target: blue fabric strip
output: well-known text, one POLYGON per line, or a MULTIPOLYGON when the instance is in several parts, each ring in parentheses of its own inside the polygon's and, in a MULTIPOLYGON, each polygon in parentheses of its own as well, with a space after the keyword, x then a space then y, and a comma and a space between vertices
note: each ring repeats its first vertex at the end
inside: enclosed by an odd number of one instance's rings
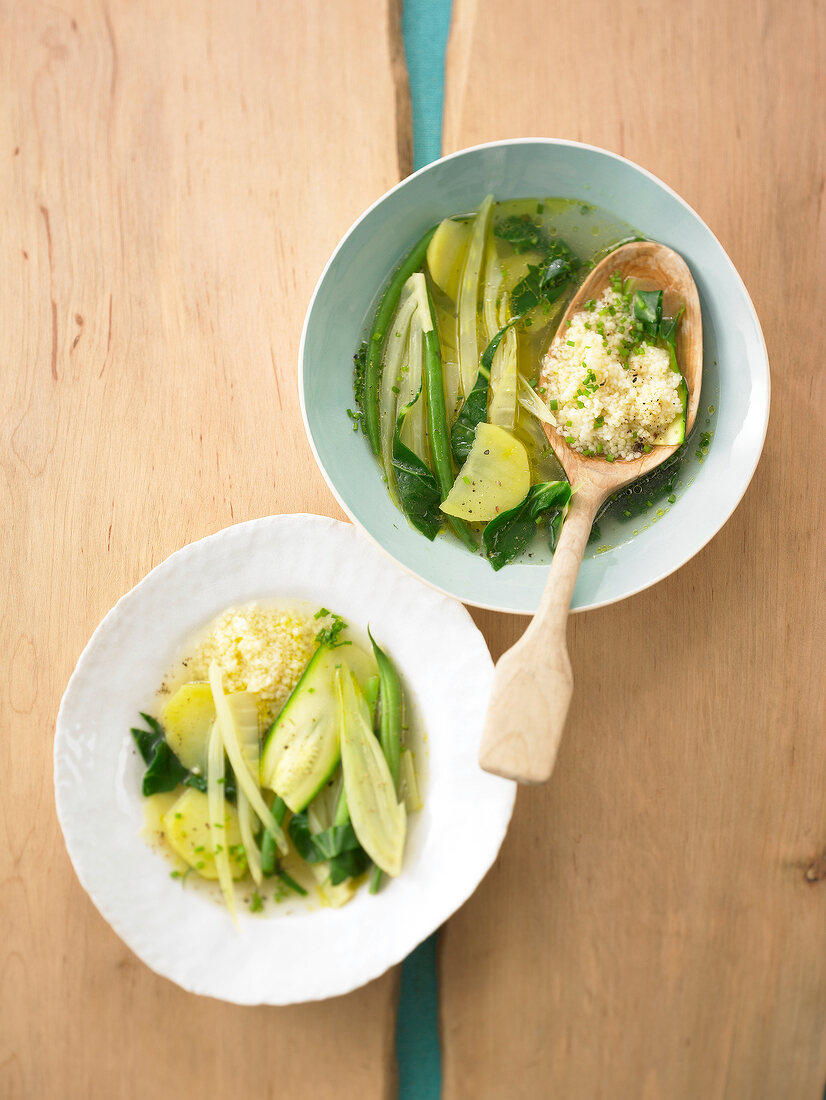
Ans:
POLYGON ((414 167, 417 169, 439 158, 441 151, 442 121, 445 71, 445 54, 451 15, 451 0, 404 0, 402 26, 409 78, 413 120, 414 146, 414 167))
MULTIPOLYGON (((413 952, 403 964, 396 1034, 396 1045, 399 1082, 399 1100, 439 1100, 441 1093, 441 1058, 438 1021, 438 982, 436 964, 437 935, 433 935, 413 952)), ((414 149, 414 167, 418 169, 441 156, 442 115, 444 92, 445 55, 451 12, 451 0, 404 0, 402 24, 412 103, 414 149)))

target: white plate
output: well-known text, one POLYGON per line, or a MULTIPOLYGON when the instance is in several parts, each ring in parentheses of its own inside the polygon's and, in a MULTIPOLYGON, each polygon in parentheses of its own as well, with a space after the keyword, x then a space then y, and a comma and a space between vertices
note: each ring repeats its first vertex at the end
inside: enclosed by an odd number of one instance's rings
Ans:
POLYGON ((476 757, 494 667, 484 641, 465 608, 403 573, 351 526, 313 515, 268 517, 232 527, 174 553, 117 603, 92 636, 67 687, 58 716, 55 746, 56 806, 71 860, 83 886, 112 928, 147 965, 187 990, 242 1004, 285 1004, 341 995, 383 974, 444 922, 471 894, 496 857, 511 815, 516 786, 480 771, 476 757), (239 913, 240 934, 219 902, 170 878, 170 864, 142 840, 143 810, 140 783, 144 768, 128 734, 189 635, 227 607, 267 597, 304 599, 334 609, 352 624, 370 628, 398 664, 428 737, 423 811, 411 817, 404 872, 374 897, 364 888, 342 909, 305 910, 288 915, 272 904, 270 917, 239 913))

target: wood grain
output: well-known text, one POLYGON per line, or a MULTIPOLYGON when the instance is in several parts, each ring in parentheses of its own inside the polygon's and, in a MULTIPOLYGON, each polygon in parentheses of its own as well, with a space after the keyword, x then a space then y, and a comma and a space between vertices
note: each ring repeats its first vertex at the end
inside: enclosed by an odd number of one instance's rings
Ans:
POLYGON ((0 21, 0 206, 4 300, 0 330, 0 513, 3 518, 0 623, 0 758, 4 775, 0 963, 0 1093, 4 1098, 274 1096, 341 1097, 343 1080, 356 1096, 381 1098, 394 1092, 392 1041, 396 978, 392 974, 347 998, 291 1009, 244 1009, 190 996, 146 969, 113 934, 81 890, 66 858, 53 809, 51 756, 55 713, 69 674, 92 629, 117 598, 171 551, 230 523, 274 512, 338 513, 311 458, 301 425, 295 380, 299 332, 312 287, 337 239, 354 217, 408 168, 410 144, 396 0, 361 0, 359 4, 221 2, 73 0, 53 5, 4 1, 0 21))
MULTIPOLYGON (((537 0, 456 0, 449 50, 445 150, 500 137, 547 135, 593 142, 629 156, 663 178, 690 202, 717 233, 746 281, 765 330, 773 373, 773 410, 764 457, 742 505, 714 541, 675 576, 617 606, 575 617, 568 631, 576 688, 556 770, 547 787, 522 790, 501 859, 475 896, 448 925, 441 944, 445 1100, 555 1097, 669 1100, 726 1098, 820 1100, 826 1075, 826 806, 824 545, 826 469, 818 456, 826 403, 821 327, 826 310, 824 192, 826 185, 826 9, 810 1, 797 6, 793 19, 777 0, 744 6, 734 0, 663 6, 650 0, 549 6, 537 0), (581 54, 582 27, 592 32, 587 58, 581 54)), ((477 613, 496 657, 516 637, 526 621, 477 613)))

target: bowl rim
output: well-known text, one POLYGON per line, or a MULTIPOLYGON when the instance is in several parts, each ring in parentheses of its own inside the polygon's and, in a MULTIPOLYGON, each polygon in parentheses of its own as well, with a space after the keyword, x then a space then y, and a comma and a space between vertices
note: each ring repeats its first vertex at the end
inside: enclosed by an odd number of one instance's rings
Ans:
MULTIPOLYGON (((314 307, 329 270, 339 254, 363 222, 389 197, 442 164, 484 150, 512 146, 531 146, 568 147, 593 153, 630 167, 657 185, 699 222, 713 240, 741 291, 754 323, 761 353, 757 376, 762 388, 757 397, 764 403, 760 441, 739 493, 727 516, 719 526, 688 552, 678 554, 676 563, 654 572, 648 579, 622 594, 570 609, 570 613, 578 613, 609 606, 643 592, 677 571, 704 549, 729 521, 739 506, 753 478, 765 444, 771 407, 771 381, 768 349, 756 309, 744 281, 718 237, 694 208, 663 180, 631 159, 600 146, 568 139, 536 136, 504 139, 475 144, 449 153, 415 171, 387 190, 368 206, 343 235, 328 259, 317 281, 306 310, 299 345, 297 370, 299 401, 305 434, 317 466, 335 499, 352 522, 400 568, 445 595, 459 599, 453 592, 421 574, 390 552, 359 520, 338 491, 320 458, 310 426, 305 397, 304 380, 305 347, 314 307)), ((480 609, 519 615, 531 614, 503 604, 464 599, 463 603, 480 609)))

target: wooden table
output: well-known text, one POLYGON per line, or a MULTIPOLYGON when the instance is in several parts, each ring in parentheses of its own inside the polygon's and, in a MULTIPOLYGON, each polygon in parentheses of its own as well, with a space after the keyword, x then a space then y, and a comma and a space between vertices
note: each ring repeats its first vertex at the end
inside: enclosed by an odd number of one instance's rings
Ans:
MULTIPOLYGON (((0 1095, 11 1098, 216 1096, 376 1098, 393 1095, 394 972, 349 996, 315 1006, 245 1009, 189 996, 145 968, 114 936, 75 881, 53 811, 51 756, 55 712, 73 664, 96 623, 118 597, 173 549, 233 522, 276 511, 339 514, 310 457, 298 413, 294 366, 305 304, 328 253, 354 216, 410 168, 409 113, 395 0, 283 3, 67 0, 50 6, 4 0, 0 33, 2 270, 2 605, 0 624, 3 797, 0 1095)), ((512 829, 495 868, 440 941, 445 1098, 816 1099, 826 1074, 826 715, 824 711, 824 467, 818 447, 826 403, 823 355, 826 135, 825 9, 814 2, 695 0, 693 4, 455 0, 447 79, 445 149, 505 136, 546 135, 590 141, 629 156, 665 179, 699 211, 727 248, 751 292, 766 333, 773 370, 773 412, 763 461, 741 507, 716 539, 678 574, 618 606, 576 617, 569 629, 577 687, 556 773, 546 788, 521 791, 512 829), (812 423, 799 454, 786 441, 812 423)), ((495 656, 518 636, 525 620, 478 613, 495 656)))

